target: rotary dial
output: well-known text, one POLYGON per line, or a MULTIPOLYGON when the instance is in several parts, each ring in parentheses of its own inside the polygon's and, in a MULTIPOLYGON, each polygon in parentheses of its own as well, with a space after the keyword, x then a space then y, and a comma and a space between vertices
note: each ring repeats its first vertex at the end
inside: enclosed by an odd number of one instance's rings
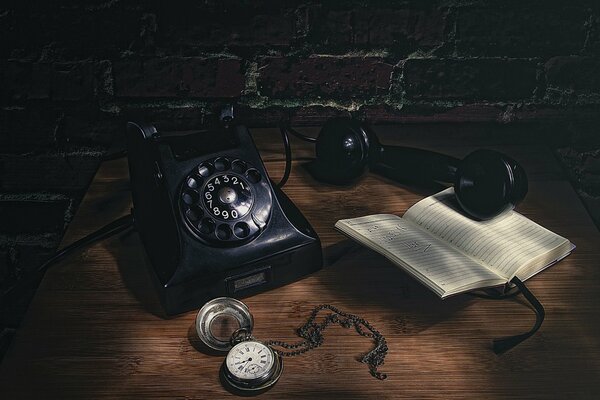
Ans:
POLYGON ((180 203, 180 208, 187 226, 193 235, 205 241, 225 245, 233 245, 251 240, 257 236, 266 226, 270 216, 272 205, 271 188, 267 178, 256 168, 244 161, 237 159, 231 160, 225 157, 219 157, 201 162, 186 176, 182 185, 180 203))

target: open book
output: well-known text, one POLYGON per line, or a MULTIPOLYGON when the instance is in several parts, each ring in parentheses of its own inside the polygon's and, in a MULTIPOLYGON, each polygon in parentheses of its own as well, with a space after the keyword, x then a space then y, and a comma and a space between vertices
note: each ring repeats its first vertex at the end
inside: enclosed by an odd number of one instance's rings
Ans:
POLYGON ((351 238, 380 253, 432 290, 442 298, 471 290, 507 284, 514 276, 524 281, 570 254, 574 247, 568 240, 546 229, 513 210, 488 221, 476 221, 463 214, 455 198, 452 187, 441 192, 420 201, 407 210, 403 217, 387 214, 379 214, 350 219, 339 220, 335 225, 337 229, 351 238))

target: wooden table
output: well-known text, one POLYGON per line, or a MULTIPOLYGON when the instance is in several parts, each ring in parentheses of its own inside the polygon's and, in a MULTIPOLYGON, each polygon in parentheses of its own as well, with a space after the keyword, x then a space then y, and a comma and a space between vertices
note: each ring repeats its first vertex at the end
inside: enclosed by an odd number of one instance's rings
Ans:
MULTIPOLYGON (((294 170, 285 190, 312 223, 321 238, 328 267, 294 284, 245 299, 255 318, 255 337, 295 341, 295 332, 315 305, 326 302, 367 319, 386 336, 390 351, 381 370, 389 374, 386 381, 376 381, 356 358, 371 348, 372 343, 349 328, 333 327, 326 332, 325 345, 307 354, 285 360, 285 371, 276 386, 260 398, 343 398, 370 399, 433 398, 600 398, 600 235, 547 147, 531 145, 491 145, 521 161, 530 176, 530 193, 518 211, 571 240, 578 249, 563 261, 527 282, 546 308, 547 317, 539 333, 501 357, 491 352, 491 339, 523 332, 532 325, 535 316, 522 299, 495 301, 461 295, 442 301, 377 254, 352 244, 332 229, 336 219, 379 212, 402 214, 408 207, 428 193, 396 185, 371 174, 349 189, 317 184, 299 165, 312 154, 312 149, 294 140, 294 170)), ((220 386, 217 373, 224 357, 200 353, 194 327, 195 311, 165 320, 153 294, 138 235, 132 231, 91 246, 52 268, 46 275, 0 369, 0 398, 161 398, 212 399, 233 397, 220 386)), ((130 211, 130 201, 126 159, 104 163, 98 172, 63 241, 65 245, 130 211)), ((274 130, 255 131, 259 147, 274 180, 283 172, 282 151, 274 130)), ((454 145, 447 139, 430 140, 425 146, 462 157, 477 145, 454 145)), ((408 141, 424 142, 416 136, 408 141)))

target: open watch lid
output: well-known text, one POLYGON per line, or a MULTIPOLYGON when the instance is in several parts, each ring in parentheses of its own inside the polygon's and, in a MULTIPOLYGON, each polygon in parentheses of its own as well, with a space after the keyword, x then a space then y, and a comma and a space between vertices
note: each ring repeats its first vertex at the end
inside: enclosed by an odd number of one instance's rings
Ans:
POLYGON ((252 333, 253 325, 253 317, 248 308, 244 303, 236 299, 227 297, 220 297, 209 301, 199 310, 196 319, 196 329, 199 339, 207 346, 212 349, 223 352, 227 352, 232 348, 231 337, 235 331, 242 329, 252 333))

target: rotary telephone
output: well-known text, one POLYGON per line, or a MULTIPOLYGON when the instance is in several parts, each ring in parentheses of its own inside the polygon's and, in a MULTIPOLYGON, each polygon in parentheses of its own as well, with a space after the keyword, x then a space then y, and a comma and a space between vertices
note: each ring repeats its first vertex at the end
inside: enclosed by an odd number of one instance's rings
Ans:
MULTIPOLYGON (((168 314, 177 314, 198 307, 211 298, 222 296, 242 297, 289 283, 322 267, 322 257, 318 236, 301 213, 280 189, 271 182, 246 126, 230 124, 234 115, 223 112, 220 127, 201 131, 173 134, 158 131, 151 125, 128 123, 127 142, 135 222, 149 257, 164 308, 168 314)), ((289 127, 282 127, 287 163, 283 183, 288 176, 291 156, 286 130, 306 141, 316 142, 316 158, 306 166, 316 180, 332 184, 348 184, 368 168, 402 183, 453 182, 457 200, 465 212, 474 219, 486 220, 511 209, 525 197, 528 188, 526 173, 520 165, 505 155, 489 150, 477 150, 461 161, 445 155, 417 149, 381 145, 377 137, 367 126, 349 118, 334 118, 325 123, 317 139, 303 136, 289 127)))
POLYGON ((322 258, 319 238, 307 220, 287 196, 271 182, 250 134, 245 126, 224 124, 216 128, 182 134, 171 134, 160 132, 153 126, 129 122, 127 126, 127 150, 132 190, 134 222, 148 255, 152 272, 163 307, 167 314, 175 314, 198 308, 208 300, 220 296, 243 297, 289 283, 321 268, 322 258))

